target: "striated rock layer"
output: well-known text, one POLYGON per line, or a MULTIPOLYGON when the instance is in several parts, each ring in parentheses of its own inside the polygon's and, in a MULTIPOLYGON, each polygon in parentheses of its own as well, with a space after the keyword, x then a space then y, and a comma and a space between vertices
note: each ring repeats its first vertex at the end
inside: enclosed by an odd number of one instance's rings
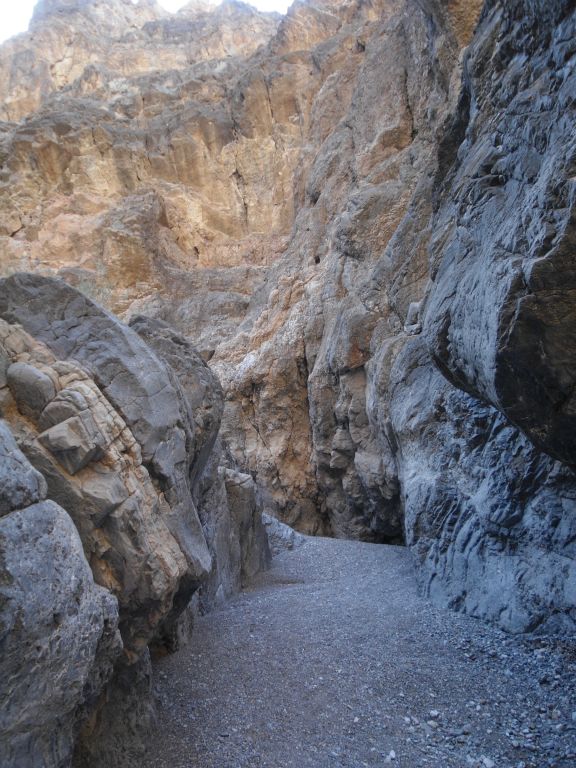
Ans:
MULTIPOLYGON (((282 20, 232 2, 212 10, 194 5, 171 18, 150 2, 56 0, 39 5, 31 31, 2 47, 5 117, 1 128, 1 268, 57 273, 128 319, 169 363, 175 351, 160 321, 176 327, 207 358, 223 384, 222 451, 258 484, 267 511, 305 532, 384 541, 406 540, 414 552, 424 588, 433 598, 518 631, 537 628, 570 632, 575 626, 574 370, 574 176, 575 12, 569 0, 477 0, 369 0, 296 2, 282 20), (23 59, 47 73, 32 87, 23 59), (104 8, 109 20, 97 26, 104 8)), ((190 438, 176 436, 167 414, 165 447, 156 456, 142 421, 143 463, 173 508, 184 492, 219 509, 219 497, 189 475, 177 452, 190 438)), ((224 470, 219 481, 229 488, 232 476, 224 470)), ((251 483, 235 479, 238 494, 251 483)))

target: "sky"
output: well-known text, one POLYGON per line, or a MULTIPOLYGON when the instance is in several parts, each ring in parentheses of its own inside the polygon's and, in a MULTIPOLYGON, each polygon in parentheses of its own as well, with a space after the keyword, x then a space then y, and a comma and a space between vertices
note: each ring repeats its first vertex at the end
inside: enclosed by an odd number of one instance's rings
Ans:
MULTIPOLYGON (((36 0, 0 0, 0 42, 27 29, 36 0)), ((263 10, 285 12, 292 0, 247 0, 251 4, 263 10)), ((174 12, 184 5, 189 0, 158 0, 159 4, 167 10, 174 12)))

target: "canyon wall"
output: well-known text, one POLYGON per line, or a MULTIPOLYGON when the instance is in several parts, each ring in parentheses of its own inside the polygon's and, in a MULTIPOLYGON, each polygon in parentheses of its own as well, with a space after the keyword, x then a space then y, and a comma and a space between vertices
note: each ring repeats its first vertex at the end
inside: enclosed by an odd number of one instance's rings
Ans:
MULTIPOLYGON (((366 369, 372 336, 402 327, 371 277, 372 269, 402 220, 417 187, 430 172, 439 130, 457 86, 459 53, 475 22, 480 3, 416 4, 399 1, 296 3, 284 19, 259 13, 238 2, 211 9, 191 4, 172 18, 151 2, 90 1, 39 4, 30 32, 3 47, 0 64, 6 75, 5 105, 16 104, 20 92, 31 93, 37 67, 60 72, 59 77, 47 76, 33 103, 8 111, 1 130, 4 183, 0 187, 2 211, 0 267, 59 275, 127 319, 143 313, 168 322, 190 338, 218 373, 226 390, 223 437, 236 460, 256 476, 269 510, 303 531, 394 541, 402 538, 402 515, 394 459, 379 444, 366 416, 366 369), (33 64, 26 79, 18 69, 25 50, 33 64)), ((394 281, 424 282, 427 270, 423 247, 394 281)), ((417 218, 421 227, 430 203, 422 200, 417 218)))
MULTIPOLYGON (((31 29, 0 48, 5 120, 0 126, 0 267, 7 273, 23 271, 57 275, 132 323, 180 376, 188 376, 187 362, 174 363, 175 349, 166 322, 196 347, 223 384, 221 440, 230 465, 217 475, 227 488, 240 468, 240 488, 255 482, 267 511, 305 532, 410 545, 422 585, 431 598, 515 630, 573 631, 576 620, 574 433, 574 209, 575 13, 568 1, 367 0, 296 2, 283 19, 231 1, 215 9, 192 3, 173 17, 145 0, 55 0, 39 4, 31 29)), ((171 477, 168 453, 143 457, 159 478, 171 477)), ((200 482, 197 490, 216 515, 220 497, 200 482)), ((165 487, 178 494, 179 474, 165 487)))

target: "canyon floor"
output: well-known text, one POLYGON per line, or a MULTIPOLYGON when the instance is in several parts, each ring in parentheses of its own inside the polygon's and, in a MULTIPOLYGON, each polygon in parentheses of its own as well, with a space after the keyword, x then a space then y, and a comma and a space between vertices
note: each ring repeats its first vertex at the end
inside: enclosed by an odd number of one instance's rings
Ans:
POLYGON ((364 766, 518 768, 576 765, 576 666, 573 648, 556 640, 514 638, 466 616, 437 609, 418 595, 407 549, 327 539, 306 539, 304 546, 275 556, 272 569, 241 595, 198 621, 193 642, 184 650, 156 665, 159 716, 142 768, 360 768, 364 766))

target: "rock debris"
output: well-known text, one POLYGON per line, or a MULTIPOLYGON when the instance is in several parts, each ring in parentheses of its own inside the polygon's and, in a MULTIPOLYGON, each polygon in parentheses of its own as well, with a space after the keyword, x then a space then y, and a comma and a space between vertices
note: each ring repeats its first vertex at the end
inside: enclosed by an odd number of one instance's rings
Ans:
POLYGON ((159 716, 141 768, 358 768, 389 765, 405 768, 572 768, 576 760, 576 648, 544 637, 513 636, 466 616, 435 608, 418 595, 407 549, 325 539, 307 539, 305 545, 276 556, 272 569, 232 602, 198 620, 190 647, 155 666, 159 716))

